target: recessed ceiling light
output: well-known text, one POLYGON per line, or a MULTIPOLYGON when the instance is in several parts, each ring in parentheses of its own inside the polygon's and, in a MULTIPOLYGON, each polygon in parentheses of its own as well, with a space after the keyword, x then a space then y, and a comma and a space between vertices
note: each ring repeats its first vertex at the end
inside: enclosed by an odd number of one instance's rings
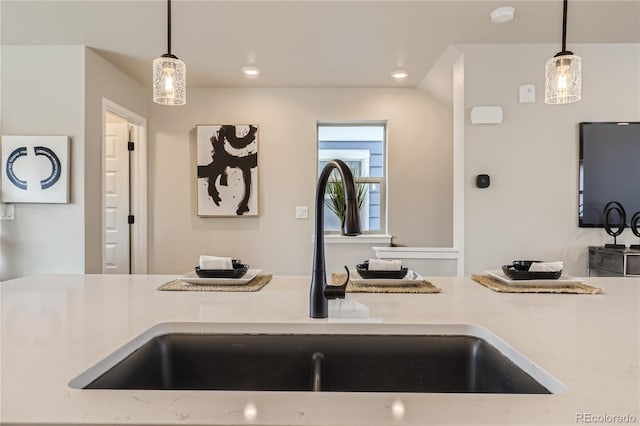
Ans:
POLYGON ((490 12, 490 18, 493 23, 505 23, 510 21, 514 19, 515 8, 511 7, 500 7, 490 12))
POLYGON ((408 75, 407 71, 403 70, 395 70, 397 71, 393 71, 391 74, 392 77, 397 80, 401 80, 405 79, 408 75))
POLYGON ((244 74, 250 77, 255 77, 260 74, 260 70, 258 68, 251 66, 244 66, 246 67, 242 67, 241 70, 244 74))

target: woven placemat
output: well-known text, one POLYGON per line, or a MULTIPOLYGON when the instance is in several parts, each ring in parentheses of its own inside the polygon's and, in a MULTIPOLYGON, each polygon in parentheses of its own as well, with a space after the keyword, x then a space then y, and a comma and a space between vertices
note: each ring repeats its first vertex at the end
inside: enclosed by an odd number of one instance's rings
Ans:
MULTIPOLYGON (((398 285, 385 285, 357 284, 350 280, 347 286, 347 292, 376 293, 437 293, 441 292, 441 289, 426 280, 410 283, 402 283, 402 281, 398 279, 398 285)), ((331 282, 335 285, 340 285, 345 281, 347 273, 331 273, 331 282)))
POLYGON ((494 278, 487 275, 478 275, 472 274, 471 278, 478 283, 490 289, 498 292, 513 293, 540 293, 585 294, 596 294, 603 293, 603 289, 583 283, 573 283, 562 286, 542 286, 533 284, 529 285, 519 285, 516 287, 508 285, 494 278))
POLYGON ((195 284, 187 283, 178 279, 167 282, 157 287, 157 290, 162 291, 190 291, 213 292, 253 292, 261 289, 272 280, 272 275, 258 275, 247 283, 239 285, 215 285, 195 284))

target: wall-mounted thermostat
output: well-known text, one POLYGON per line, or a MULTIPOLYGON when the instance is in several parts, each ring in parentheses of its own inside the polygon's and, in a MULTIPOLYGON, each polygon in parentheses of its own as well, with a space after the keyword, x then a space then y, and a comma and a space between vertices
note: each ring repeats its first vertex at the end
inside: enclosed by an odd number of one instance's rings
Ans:
POLYGON ((498 124, 502 123, 503 118, 503 114, 501 106, 476 106, 471 109, 470 118, 472 124, 498 124))
POLYGON ((480 174, 476 176, 476 186, 479 188, 488 188, 490 185, 490 176, 487 174, 480 174))

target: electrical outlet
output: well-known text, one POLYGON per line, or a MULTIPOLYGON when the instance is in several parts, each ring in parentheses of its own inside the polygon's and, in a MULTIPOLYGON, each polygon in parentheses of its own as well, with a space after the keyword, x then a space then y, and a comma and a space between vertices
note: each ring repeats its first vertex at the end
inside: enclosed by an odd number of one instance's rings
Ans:
POLYGON ((307 219, 308 217, 308 207, 306 206, 297 206, 295 215, 296 219, 307 219))

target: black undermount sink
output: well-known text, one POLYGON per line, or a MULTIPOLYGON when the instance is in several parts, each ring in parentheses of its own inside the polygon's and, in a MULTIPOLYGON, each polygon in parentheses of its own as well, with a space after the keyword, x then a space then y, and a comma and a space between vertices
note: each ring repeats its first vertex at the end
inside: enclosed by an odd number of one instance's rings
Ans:
POLYGON ((193 390, 274 391, 379 392, 442 393, 499 393, 536 394, 551 393, 547 389, 489 343, 480 337, 460 335, 249 334, 219 334, 172 333, 154 337, 84 387, 88 389, 193 390))

